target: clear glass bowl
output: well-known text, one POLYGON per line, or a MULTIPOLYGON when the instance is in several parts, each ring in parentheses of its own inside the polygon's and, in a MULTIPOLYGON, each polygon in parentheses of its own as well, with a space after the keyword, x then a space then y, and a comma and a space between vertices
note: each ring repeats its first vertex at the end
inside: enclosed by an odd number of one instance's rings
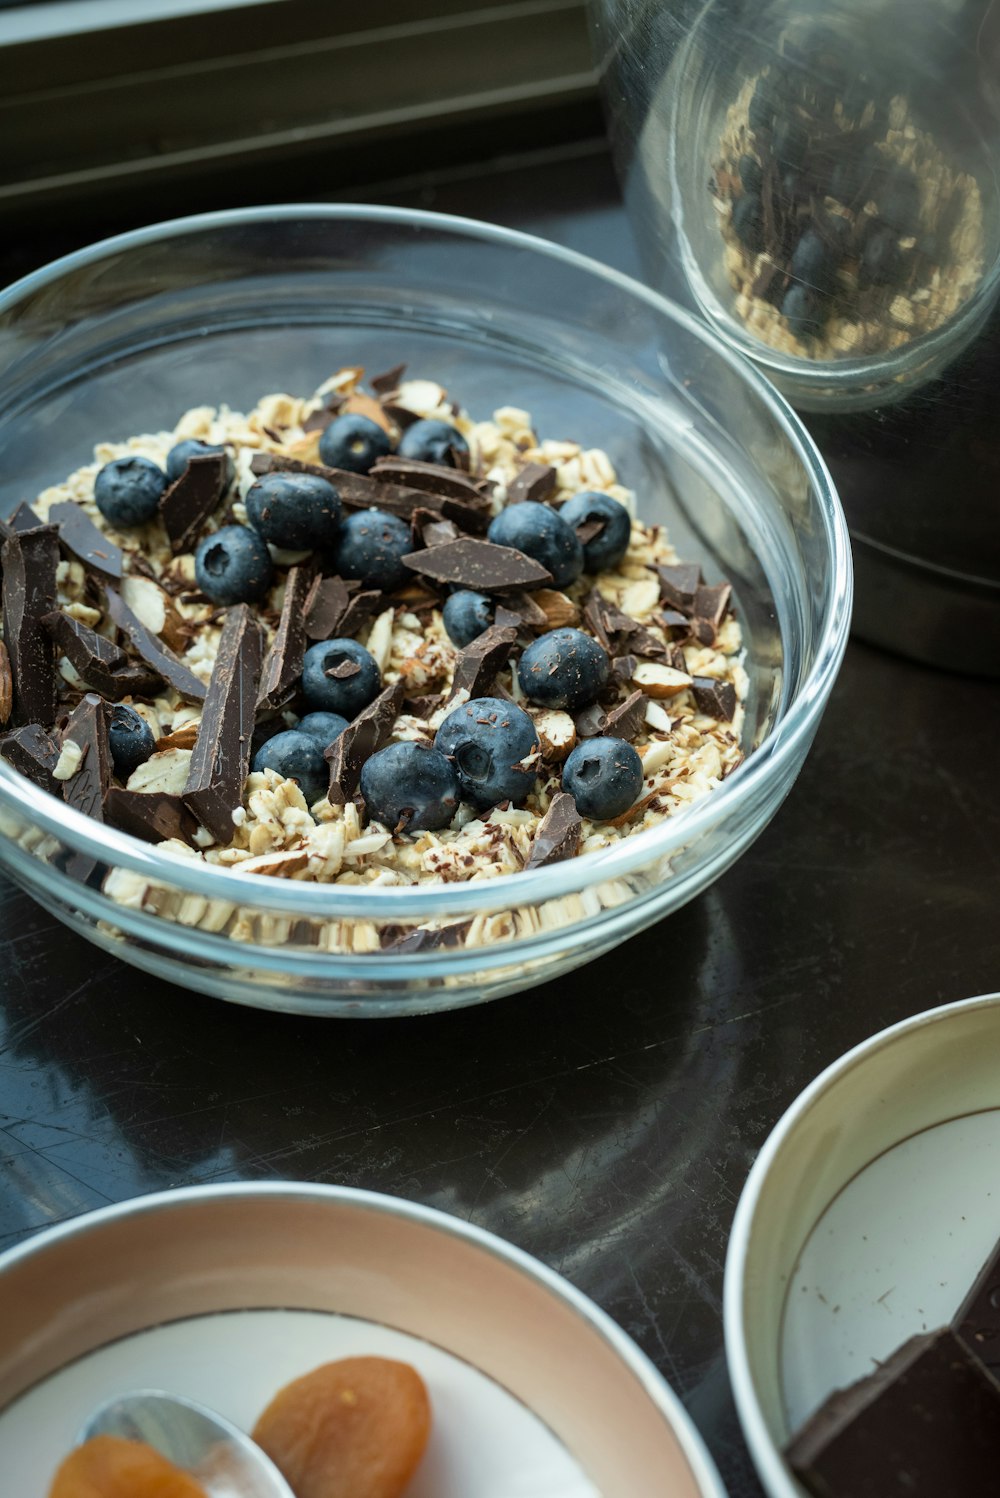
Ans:
POLYGON ((184 986, 238 1002, 296 1012, 377 1016, 445 1010, 529 987, 586 962, 685 903, 726 870, 766 825, 793 783, 815 732, 846 646, 851 596, 850 552, 842 513, 824 464, 792 412, 752 367, 665 299, 597 263, 542 241, 472 221, 383 208, 309 205, 240 211, 170 222, 107 241, 37 272, 0 295, 0 514, 91 459, 94 442, 170 425, 191 405, 225 403, 243 410, 267 390, 309 391, 342 363, 380 370, 405 359, 412 372, 440 381, 477 417, 511 402, 530 410, 541 434, 580 438, 607 451, 645 519, 665 524, 682 557, 701 560, 708 580, 730 579, 747 651, 746 762, 713 793, 661 826, 594 855, 524 874, 437 887, 362 889, 251 877, 164 852, 80 815, 0 763, 0 859, 9 875, 70 927, 139 967, 184 986), (409 953, 382 951, 381 941, 427 923, 462 923, 463 944, 409 953), (102 889, 111 869, 132 896, 113 900, 102 889))

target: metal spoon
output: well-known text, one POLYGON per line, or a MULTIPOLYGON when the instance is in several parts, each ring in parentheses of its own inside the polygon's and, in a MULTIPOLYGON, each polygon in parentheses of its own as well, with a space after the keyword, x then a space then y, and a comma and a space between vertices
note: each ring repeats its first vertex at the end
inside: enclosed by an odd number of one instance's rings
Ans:
POLYGON ((215 1412, 189 1400, 158 1390, 136 1390, 111 1398, 92 1414, 79 1434, 80 1442, 102 1434, 144 1442, 200 1482, 210 1498, 293 1498, 292 1490, 266 1454, 243 1432, 215 1412))

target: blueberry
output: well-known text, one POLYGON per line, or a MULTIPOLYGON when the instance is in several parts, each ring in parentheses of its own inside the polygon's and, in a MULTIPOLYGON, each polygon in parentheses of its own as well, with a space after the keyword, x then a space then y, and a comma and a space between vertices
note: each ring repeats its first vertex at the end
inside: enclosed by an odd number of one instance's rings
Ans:
POLYGON ((101 515, 113 526, 124 529, 140 526, 151 520, 156 513, 159 500, 167 485, 167 476, 157 464, 146 458, 137 455, 114 459, 104 466, 95 477, 94 498, 101 515))
POLYGON ((533 765, 524 766, 522 762, 539 751, 539 742, 532 720, 524 710, 509 702, 493 697, 474 698, 449 714, 439 728, 434 745, 452 761, 463 796, 480 807, 493 806, 504 801, 523 802, 534 787, 536 772, 533 765))
POLYGON ((761 165, 756 158, 747 154, 742 156, 738 163, 738 172, 744 191, 751 194, 759 194, 763 184, 763 173, 761 165))
POLYGON ((519 683, 527 698, 547 708, 577 710, 593 702, 607 683, 610 675, 610 663, 607 653, 595 639, 572 627, 552 630, 536 639, 524 652, 517 666, 519 683))
POLYGON ((278 547, 295 551, 327 547, 336 543, 341 513, 340 496, 332 484, 318 475, 277 471, 265 475, 250 486, 245 498, 248 519, 265 540, 278 547))
POLYGON ((133 708, 123 705, 115 705, 110 712, 108 737, 115 775, 125 783, 136 769, 152 755, 155 749, 154 736, 148 724, 133 708))
POLYGON ((319 453, 321 461, 328 466, 360 474, 367 474, 376 460, 390 452, 390 440, 385 430, 374 421, 360 414, 347 413, 334 419, 321 434, 319 441, 319 453))
POLYGON ((311 805, 326 794, 329 784, 329 769, 324 758, 324 748, 314 736, 293 729, 281 732, 267 740, 257 752, 252 761, 252 771, 274 770, 285 779, 297 781, 307 804, 311 805))
POLYGON ((563 768, 562 789, 572 795, 581 815, 593 820, 606 820, 619 816, 630 808, 637 798, 643 785, 642 761, 635 748, 625 740, 595 736, 580 743, 569 755, 563 768))
POLYGON ((606 494, 598 491, 586 491, 575 496, 562 506, 558 514, 574 531, 588 521, 603 521, 603 528, 589 540, 583 543, 584 557, 584 571, 594 573, 617 566, 627 552, 631 535, 631 523, 628 511, 623 504, 606 494))
POLYGON ((517 549, 537 562, 551 573, 554 587, 560 590, 575 581, 583 571, 584 559, 583 548, 573 529, 557 512, 541 502, 527 501, 509 506, 493 519, 488 529, 488 539, 493 543, 517 549))
POLYGON ((449 638, 453 644, 461 649, 481 634, 492 624, 494 617, 494 602, 484 594, 468 590, 461 590, 449 595, 443 606, 443 622, 449 638))
POLYGON ((333 553, 333 564, 336 571, 343 578, 359 579, 368 587, 390 592, 403 585, 412 575, 400 558, 414 550, 409 526, 396 516, 374 508, 349 514, 342 523, 339 538, 333 553))
POLYGON ((809 229, 800 238, 791 258, 790 273, 793 279, 810 286, 819 292, 828 294, 833 289, 838 263, 838 256, 833 246, 825 242, 815 230, 809 229))
POLYGON ((273 570, 271 559, 266 543, 254 529, 233 523, 202 539, 195 552, 195 574, 198 587, 214 604, 226 606, 242 602, 260 602, 266 595, 272 582, 273 570))
POLYGON ((797 283, 792 283, 785 295, 780 309, 788 323, 790 331, 799 339, 819 337, 825 317, 820 297, 816 291, 810 287, 797 283))
POLYGON ((765 234, 763 212, 760 198, 755 194, 746 192, 734 203, 731 220, 733 231, 744 246, 750 253, 757 254, 764 248, 765 234))
POLYGON ((172 483, 182 476, 189 461, 193 458, 222 454, 227 456, 228 481, 231 482, 234 475, 233 463, 224 446, 208 444, 196 439, 185 439, 173 446, 167 454, 166 465, 167 480, 172 483))
POLYGON ((360 786, 369 817, 391 830, 441 829, 449 824, 456 810, 460 794, 458 779, 452 764, 438 748, 414 742, 393 743, 372 755, 361 769, 360 786))
POLYGON ((354 639, 338 638, 313 645, 305 653, 302 677, 303 692, 310 710, 336 713, 352 721, 378 694, 382 685, 378 665, 370 653, 354 639))
POLYGON ((468 457, 469 451, 468 444, 458 429, 445 421, 430 419, 420 419, 405 430, 398 445, 398 455, 401 457, 457 467, 456 458, 468 457))
POLYGON ((302 717, 296 726, 296 731, 314 738, 324 749, 334 742, 348 725, 348 720, 337 713, 325 711, 310 712, 302 717))

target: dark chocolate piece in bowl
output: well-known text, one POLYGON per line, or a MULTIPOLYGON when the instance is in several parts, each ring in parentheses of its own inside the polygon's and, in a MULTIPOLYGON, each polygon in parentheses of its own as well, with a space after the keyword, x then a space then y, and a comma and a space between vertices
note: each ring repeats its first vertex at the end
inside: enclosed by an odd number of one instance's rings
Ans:
POLYGON ((517 549, 464 536, 461 540, 429 548, 423 551, 406 555, 402 560, 414 571, 441 582, 449 582, 474 590, 487 592, 547 585, 552 582, 552 574, 532 558, 517 549))
POLYGON ((578 852, 582 822, 573 797, 568 793, 559 791, 553 797, 549 807, 537 828, 526 867, 530 869, 544 867, 576 856, 578 852))
POLYGON ((56 716, 57 684, 53 643, 41 621, 56 605, 56 574, 59 558, 58 534, 55 526, 41 526, 11 533, 2 545, 3 582, 2 587, 4 640, 9 656, 13 690, 12 722, 16 727, 32 722, 50 726, 56 716))
POLYGON ((164 792, 140 792, 113 785, 105 792, 103 809, 105 821, 138 838, 154 843, 176 837, 193 847, 199 822, 186 805, 182 796, 164 792))
POLYGON ((183 697, 195 701, 202 701, 206 695, 207 688, 160 639, 149 630, 127 605, 121 595, 114 587, 108 586, 105 590, 107 609, 112 621, 128 639, 139 655, 183 697))
POLYGON ((228 610, 183 793, 185 802, 216 840, 226 846, 233 840, 233 812, 242 805, 243 791, 248 771, 263 647, 262 628, 245 603, 228 610))
POLYGON ((49 522, 58 525, 60 545, 87 568, 114 580, 122 579, 124 569, 122 552, 93 522, 79 504, 69 500, 51 505, 49 512, 49 522))
POLYGON ((293 566, 287 574, 284 597, 278 625, 264 664, 259 692, 258 709, 278 708, 287 702, 298 679, 301 675, 306 645, 306 623, 305 606, 312 589, 313 575, 309 566, 293 566))
POLYGON ((996 1498, 1000 1469, 1000 1385, 949 1327, 911 1338, 871 1374, 845 1389, 835 1391, 796 1435, 786 1449, 787 1461, 808 1490, 818 1498, 996 1498))
POLYGON ((229 486, 232 469, 232 463, 228 453, 207 453, 190 458, 179 478, 165 490, 159 501, 159 513, 175 555, 193 551, 205 525, 220 503, 229 486))
POLYGON ((348 726, 327 749, 325 755, 330 765, 330 783, 328 798, 332 805, 345 805, 357 791, 362 767, 368 758, 387 743, 402 705, 405 693, 405 683, 400 681, 385 688, 348 726))
POLYGON ((108 709, 102 698, 94 693, 88 693, 69 716, 61 736, 61 744, 64 748, 70 741, 78 745, 83 754, 75 772, 62 782, 63 795, 66 802, 77 810, 98 821, 103 821, 104 796, 111 784, 113 773, 108 731, 108 709))
POLYGON ((59 758, 59 747, 47 729, 38 724, 29 724, 18 728, 0 738, 0 756, 36 785, 54 794, 59 794, 59 782, 54 779, 53 772, 59 758))
POLYGON ((107 699, 117 701, 128 695, 152 695, 163 689, 163 677, 149 667, 130 663, 125 652, 113 643, 76 619, 59 609, 43 616, 41 622, 54 641, 57 648, 69 661, 86 685, 101 693, 107 699))

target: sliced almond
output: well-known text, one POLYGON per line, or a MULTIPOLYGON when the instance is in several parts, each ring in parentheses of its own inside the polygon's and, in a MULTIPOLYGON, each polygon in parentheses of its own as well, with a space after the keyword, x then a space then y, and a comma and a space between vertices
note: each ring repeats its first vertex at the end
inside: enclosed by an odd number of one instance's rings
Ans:
POLYGON ((386 414, 380 402, 361 392, 356 391, 348 397, 341 410, 344 413, 354 414, 363 416, 374 422, 385 430, 388 435, 394 436, 397 429, 386 414))
POLYGON ((124 577, 121 587, 121 596, 128 607, 148 629, 158 636, 162 634, 166 621, 169 599, 163 589, 155 582, 147 578, 135 576, 124 577))
POLYGON ((174 748, 169 750, 155 753, 135 770, 128 780, 127 788, 132 791, 151 793, 156 792, 179 795, 184 791, 189 771, 192 750, 174 748))
POLYGON ((199 727, 199 720, 191 720, 174 727, 171 732, 158 739, 155 745, 156 752, 161 752, 173 749, 193 749, 196 740, 199 727))
POLYGON ((641 758, 644 778, 647 778, 665 765, 675 756, 676 746, 668 741, 653 740, 638 748, 638 752, 641 758))
POLYGON ((651 662, 641 662, 633 672, 632 681, 653 699, 664 699, 676 696, 692 686, 692 676, 668 666, 651 662))
POLYGON ((540 743, 543 760, 550 763, 563 761, 575 746, 577 738, 575 723, 568 713, 555 710, 546 710, 532 715, 540 743))
POLYGON ((421 416, 426 416, 434 412, 445 403, 447 396, 446 389, 435 382, 418 379, 403 381, 394 398, 393 404, 421 416))
POLYGON ((664 709, 657 702, 649 701, 646 706, 645 720, 649 727, 657 731, 669 733, 672 729, 672 721, 664 709))
POLYGON ((579 608, 567 595, 557 590, 539 589, 532 594, 533 600, 545 614, 548 628, 552 629, 576 625, 580 617, 579 608))
POLYGON ((376 661, 380 672, 384 672, 390 658, 394 620, 394 610, 391 606, 375 619, 368 637, 367 648, 376 661))
POLYGON ((6 645, 0 639, 0 725, 5 725, 9 719, 12 709, 13 687, 9 655, 6 645))
POLYGON ((263 854, 240 862, 236 867, 240 873, 249 873, 272 877, 289 877, 307 866, 309 859, 308 850, 292 849, 263 854))

